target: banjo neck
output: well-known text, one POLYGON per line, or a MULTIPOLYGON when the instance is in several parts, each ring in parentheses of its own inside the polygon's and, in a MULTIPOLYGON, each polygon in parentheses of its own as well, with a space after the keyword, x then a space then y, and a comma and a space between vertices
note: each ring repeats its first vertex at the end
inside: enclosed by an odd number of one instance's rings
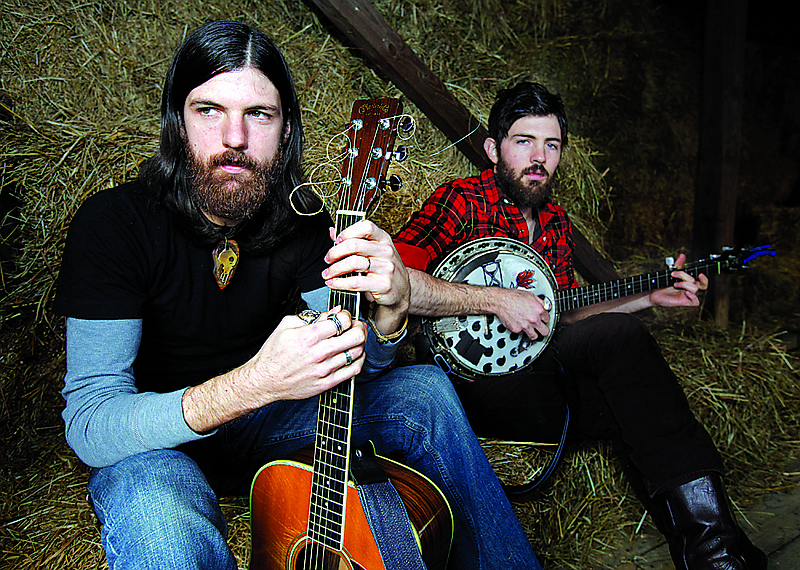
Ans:
MULTIPOLYGON (((670 275, 678 268, 673 267, 664 270, 630 277, 608 282, 569 289, 563 289, 555 293, 555 302, 558 313, 584 307, 641 293, 669 287, 680 280, 670 275)), ((716 275, 725 271, 725 259, 713 259, 702 260, 686 264, 681 270, 696 279, 699 274, 716 275)))

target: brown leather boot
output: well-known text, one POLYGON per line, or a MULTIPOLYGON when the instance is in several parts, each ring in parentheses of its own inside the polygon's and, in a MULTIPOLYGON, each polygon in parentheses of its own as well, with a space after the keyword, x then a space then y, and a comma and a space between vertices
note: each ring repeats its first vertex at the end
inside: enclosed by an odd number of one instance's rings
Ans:
POLYGON ((767 568, 767 556, 753 545, 737 524, 731 511, 721 478, 718 474, 711 474, 689 482, 669 490, 658 496, 663 517, 662 521, 668 527, 665 533, 676 570, 762 570, 767 568))

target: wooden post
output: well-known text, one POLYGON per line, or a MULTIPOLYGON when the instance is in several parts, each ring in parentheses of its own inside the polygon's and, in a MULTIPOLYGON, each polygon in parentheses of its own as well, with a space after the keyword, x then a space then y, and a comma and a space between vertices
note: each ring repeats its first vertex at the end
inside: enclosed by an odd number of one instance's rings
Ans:
MULTIPOLYGON (((740 155, 747 17, 747 0, 708 0, 706 14, 704 70, 702 90, 702 105, 694 222, 693 249, 695 257, 718 251, 722 246, 733 245, 735 215, 740 155)), ((729 276, 721 275, 716 278, 707 300, 707 306, 720 326, 728 326, 731 287, 729 276)))
MULTIPOLYGON (((344 36, 354 46, 360 49, 366 59, 386 77, 394 83, 455 145, 477 168, 482 170, 490 164, 483 149, 483 143, 488 134, 485 128, 448 89, 390 26, 368 0, 309 0, 344 36)), ((611 263, 598 252, 578 230, 574 228, 575 254, 575 265, 579 273, 591 283, 619 279, 618 274, 611 263)))

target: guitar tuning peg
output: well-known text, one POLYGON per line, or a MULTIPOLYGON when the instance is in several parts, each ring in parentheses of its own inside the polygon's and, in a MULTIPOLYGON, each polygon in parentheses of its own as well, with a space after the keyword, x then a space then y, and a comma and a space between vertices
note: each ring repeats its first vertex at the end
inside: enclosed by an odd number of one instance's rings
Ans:
POLYGON ((391 174, 387 182, 388 187, 392 191, 399 191, 403 184, 402 180, 399 175, 395 174, 391 174))
POLYGON ((665 262, 668 268, 673 268, 675 264, 675 260, 674 257, 670 256, 665 258, 665 262))
POLYGON ((396 148, 392 154, 395 161, 400 162, 404 161, 408 156, 408 151, 406 146, 401 145, 396 148))
POLYGON ((403 115, 398 122, 398 127, 402 132, 408 132, 414 128, 414 119, 409 115, 403 115))

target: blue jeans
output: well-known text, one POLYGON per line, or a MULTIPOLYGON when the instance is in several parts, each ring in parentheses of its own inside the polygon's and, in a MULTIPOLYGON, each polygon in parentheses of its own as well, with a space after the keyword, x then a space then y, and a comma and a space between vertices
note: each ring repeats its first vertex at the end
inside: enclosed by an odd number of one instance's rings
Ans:
MULTIPOLYGON (((93 470, 89 483, 90 496, 103 528, 102 539, 111 570, 134 568, 191 568, 236 569, 235 561, 226 543, 226 525, 217 503, 217 494, 246 494, 256 471, 264 464, 313 443, 317 411, 317 398, 309 400, 277 402, 228 424, 211 437, 173 450, 160 450, 134 456, 108 467, 93 470)), ((541 569, 532 548, 464 414, 449 379, 435 366, 415 366, 395 369, 371 381, 357 385, 353 432, 354 446, 371 439, 380 455, 401 455, 409 466, 430 478, 445 494, 453 512, 455 529, 449 567, 455 569, 541 569)))

